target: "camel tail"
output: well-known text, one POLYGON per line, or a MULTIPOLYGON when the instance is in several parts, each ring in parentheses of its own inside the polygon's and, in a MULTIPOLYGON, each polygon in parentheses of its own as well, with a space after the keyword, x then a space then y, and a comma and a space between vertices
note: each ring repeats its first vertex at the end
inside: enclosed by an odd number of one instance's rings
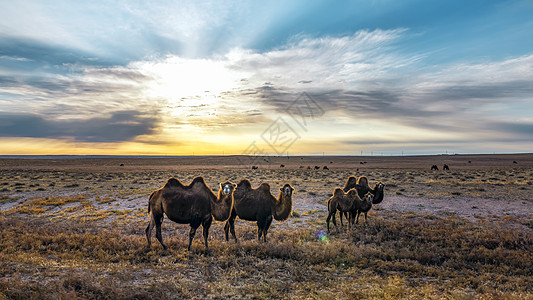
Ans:
POLYGON ((151 193, 149 198, 148 207, 148 213, 152 212, 151 211, 151 206, 150 204, 151 200, 153 197, 155 193, 155 191, 151 193))

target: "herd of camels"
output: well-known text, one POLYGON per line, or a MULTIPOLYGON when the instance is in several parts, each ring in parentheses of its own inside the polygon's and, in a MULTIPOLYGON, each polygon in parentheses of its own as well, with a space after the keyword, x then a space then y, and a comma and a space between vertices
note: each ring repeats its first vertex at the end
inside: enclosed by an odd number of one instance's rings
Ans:
MULTIPOLYGON (((220 184, 220 188, 217 196, 205 182, 203 177, 196 177, 189 185, 185 185, 176 178, 170 178, 163 187, 151 193, 149 198, 148 213, 150 213, 150 221, 145 231, 149 248, 151 245, 151 235, 154 225, 156 230, 155 236, 162 246, 167 249, 161 235, 161 225, 165 215, 171 220, 180 224, 190 224, 188 248, 189 252, 197 229, 202 225, 205 248, 208 249, 208 239, 209 231, 213 218, 217 221, 226 222, 224 228, 226 241, 229 241, 229 232, 237 243, 234 224, 236 216, 243 220, 257 222, 257 235, 259 240, 267 241, 267 233, 273 219, 280 221, 286 221, 292 213, 292 197, 294 189, 289 183, 285 184, 280 190, 277 198, 271 194, 269 184, 263 183, 254 189, 248 179, 243 179, 236 185, 228 181, 220 184)), ((330 218, 338 231, 335 216, 338 210, 340 214, 341 227, 343 214, 348 219, 348 228, 354 228, 354 222, 358 223, 360 213, 364 213, 366 222, 368 212, 374 204, 378 204, 383 200, 384 192, 384 184, 380 181, 371 189, 368 184, 368 180, 364 175, 358 178, 351 176, 347 180, 344 188, 335 188, 333 195, 327 202, 328 208, 327 225, 328 233, 330 218)))

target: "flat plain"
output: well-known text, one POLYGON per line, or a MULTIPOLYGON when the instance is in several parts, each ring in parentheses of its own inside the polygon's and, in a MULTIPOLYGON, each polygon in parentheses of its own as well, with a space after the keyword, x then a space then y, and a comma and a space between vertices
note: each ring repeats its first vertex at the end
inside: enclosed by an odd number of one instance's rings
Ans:
POLYGON ((23 158, 0 159, 0 299, 63 298, 97 299, 164 298, 233 299, 250 298, 322 299, 443 299, 533 299, 533 154, 509 154, 505 155, 442 155, 438 156, 254 157, 237 156, 199 157, 23 158), (255 223, 237 219, 235 226, 240 243, 225 240, 222 222, 212 222, 209 240, 210 249, 206 252, 199 230, 189 253, 187 247, 189 226, 177 224, 165 219, 163 223, 163 238, 170 249, 164 250, 154 238, 152 248, 147 248, 145 229, 150 217, 147 211, 149 193, 163 186, 171 176, 187 184, 196 176, 203 176, 210 187, 217 192, 220 182, 249 179, 254 187, 266 181, 275 197, 283 183, 290 183, 294 188, 292 216, 285 222, 273 221, 266 244, 257 241, 255 223), (367 176, 371 186, 380 181, 385 184, 384 202, 373 206, 366 222, 361 219, 353 231, 339 227, 339 231, 326 232, 327 201, 336 186, 342 187, 349 176, 367 176), (431 165, 437 165, 440 170, 430 170, 431 165), (442 170, 445 163, 451 170, 442 170))

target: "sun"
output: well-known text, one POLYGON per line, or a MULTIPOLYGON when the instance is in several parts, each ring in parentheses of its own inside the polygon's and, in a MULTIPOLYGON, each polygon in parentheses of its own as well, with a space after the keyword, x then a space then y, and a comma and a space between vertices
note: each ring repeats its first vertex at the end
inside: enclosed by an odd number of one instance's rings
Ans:
POLYGON ((148 87, 148 95, 154 98, 161 98, 170 100, 177 99, 187 99, 192 102, 195 99, 199 99, 207 94, 216 96, 223 92, 232 90, 237 87, 239 82, 242 78, 243 74, 228 67, 228 63, 222 60, 202 59, 189 59, 176 56, 168 56, 164 60, 153 62, 148 62, 140 63, 139 68, 146 74, 150 76, 153 80, 148 87))

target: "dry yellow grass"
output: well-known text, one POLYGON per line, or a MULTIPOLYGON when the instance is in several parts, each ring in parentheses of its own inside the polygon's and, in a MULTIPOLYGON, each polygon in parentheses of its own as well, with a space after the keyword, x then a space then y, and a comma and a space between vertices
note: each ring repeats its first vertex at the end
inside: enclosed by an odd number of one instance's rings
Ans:
POLYGON ((364 158, 368 163, 360 166, 358 158, 275 158, 271 165, 255 170, 232 164, 232 158, 140 159, 64 160, 53 166, 47 160, 1 161, 0 186, 8 190, 0 193, 0 299, 63 298, 115 299, 182 298, 218 299, 223 298, 342 299, 533 299, 533 216, 532 205, 533 159, 531 155, 403 158, 364 158), (186 252, 188 226, 176 224, 167 219, 163 224, 163 236, 170 250, 165 251, 155 242, 152 249, 147 249, 144 231, 148 221, 147 196, 173 175, 186 183, 201 174, 215 190, 221 181, 249 178, 255 187, 262 182, 269 182, 274 192, 286 181, 295 187, 294 214, 286 223, 274 222, 269 233, 269 244, 256 242, 255 224, 237 219, 236 226, 241 243, 225 242, 222 223, 214 222, 210 234, 210 252, 205 252, 200 237, 195 238, 191 253, 186 252), (370 212, 368 224, 361 223, 352 231, 329 235, 325 234, 325 202, 335 186, 342 186, 347 176, 367 175, 372 183, 382 180, 386 187, 385 200, 370 212), (449 172, 433 172, 428 169, 439 158, 453 169, 449 172), (441 204, 459 206, 469 212, 434 209, 441 204), (331 170, 306 170, 308 166, 327 165, 331 170), (279 169, 279 162, 287 166, 279 169))

